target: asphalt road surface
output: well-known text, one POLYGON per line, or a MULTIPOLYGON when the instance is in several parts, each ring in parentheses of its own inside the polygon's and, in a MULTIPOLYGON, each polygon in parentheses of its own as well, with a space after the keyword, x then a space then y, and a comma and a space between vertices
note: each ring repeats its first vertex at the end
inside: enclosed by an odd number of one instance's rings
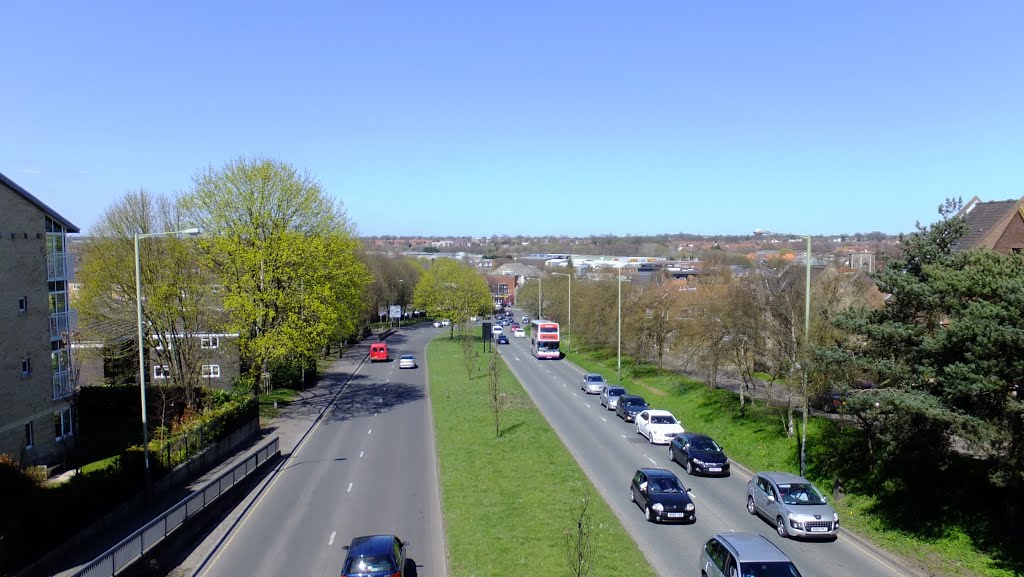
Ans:
POLYGON ((344 548, 356 535, 395 534, 409 543, 408 556, 417 566, 414 576, 431 577, 447 575, 430 407, 427 393, 424 344, 439 331, 428 326, 402 330, 387 339, 393 361, 376 363, 365 362, 273 478, 256 501, 197 574, 202 577, 273 576, 289 575, 316 576, 338 575, 345 556, 344 548), (398 357, 405 353, 415 354, 420 365, 417 369, 398 369, 398 357))
MULTIPOLYGON (((731 476, 723 478, 689 477, 680 465, 670 462, 667 445, 649 445, 645 438, 636 434, 634 423, 626 423, 600 405, 599 395, 586 395, 579 387, 583 372, 564 360, 538 360, 530 355, 528 338, 510 338, 510 345, 499 345, 498 349, 541 411, 639 545, 661 576, 699 575, 699 553, 705 542, 716 532, 760 532, 781 548, 794 562, 805 577, 894 577, 911 575, 886 556, 843 533, 833 542, 789 540, 778 537, 772 524, 748 513, 745 506, 748 475, 734 467, 731 476), (640 467, 658 467, 672 470, 691 491, 698 519, 694 525, 659 525, 648 523, 639 507, 630 501, 628 488, 633 474, 640 467)), ((684 429, 699 432, 700 424, 683 422, 684 429)), ((644 395, 653 408, 657 408, 657 398, 644 395)), ((604 376, 614 382, 614 374, 604 376)))

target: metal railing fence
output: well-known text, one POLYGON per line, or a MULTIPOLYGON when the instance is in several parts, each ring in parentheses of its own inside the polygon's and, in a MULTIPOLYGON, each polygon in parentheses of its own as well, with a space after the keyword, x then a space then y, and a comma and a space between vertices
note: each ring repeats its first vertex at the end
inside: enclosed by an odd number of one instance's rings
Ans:
POLYGON ((258 449, 246 459, 207 483, 202 489, 190 495, 83 567, 74 577, 113 576, 143 555, 191 517, 239 482, 280 451, 278 437, 274 437, 258 449))

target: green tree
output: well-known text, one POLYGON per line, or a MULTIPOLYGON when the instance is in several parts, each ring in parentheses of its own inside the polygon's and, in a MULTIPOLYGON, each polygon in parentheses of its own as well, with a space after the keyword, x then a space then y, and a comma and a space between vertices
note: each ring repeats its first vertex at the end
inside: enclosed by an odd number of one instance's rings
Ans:
MULTIPOLYGON (((162 237, 139 239, 144 339, 156 364, 169 367, 169 376, 162 380, 147 379, 150 385, 157 387, 158 398, 162 398, 163 384, 181 386, 190 405, 196 402, 195 391, 202 386, 200 333, 221 332, 225 319, 218 311, 220 306, 209 270, 199 266, 198 240, 162 237)), ((127 194, 105 210, 84 243, 76 275, 81 285, 75 305, 90 337, 110 341, 130 336, 134 342, 137 328, 136 312, 137 308, 134 260, 134 235, 179 230, 189 227, 178 207, 171 199, 139 190, 127 194)))
POLYGON ((879 288, 893 295, 886 307, 877 310, 855 309, 837 319, 837 325, 855 335, 843 345, 818 351, 821 358, 845 364, 853 378, 871 380, 877 387, 849 397, 848 408, 862 424, 880 476, 899 480, 906 491, 927 490, 928 471, 938 472, 957 455, 968 454, 985 459, 991 485, 1001 491, 1005 498, 1006 534, 1019 536, 1024 482, 1024 406, 1015 392, 1024 374, 1024 276, 1024 255, 1005 255, 986 250, 956 251, 956 243, 967 230, 963 219, 955 214, 961 203, 949 199, 940 209, 941 220, 902 240, 903 255, 878 275, 879 288))
POLYGON ((469 266, 453 259, 441 258, 433 261, 430 267, 422 274, 413 294, 413 304, 417 308, 425 311, 434 318, 450 319, 452 322, 450 338, 454 338, 454 325, 467 323, 471 316, 481 314, 491 309, 491 295, 486 280, 469 266))
POLYGON ((232 325, 240 334, 240 349, 252 375, 268 374, 270 363, 312 359, 329 341, 351 332, 364 309, 365 290, 371 279, 366 266, 356 257, 359 244, 340 202, 329 197, 315 179, 287 164, 263 158, 240 158, 218 169, 210 167, 195 174, 192 189, 181 199, 190 219, 206 233, 203 249, 213 270, 218 271, 232 325))

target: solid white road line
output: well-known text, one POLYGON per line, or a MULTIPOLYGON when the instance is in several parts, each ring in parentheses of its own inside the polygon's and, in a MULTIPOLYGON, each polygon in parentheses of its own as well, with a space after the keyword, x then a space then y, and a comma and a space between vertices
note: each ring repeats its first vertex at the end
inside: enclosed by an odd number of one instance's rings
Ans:
POLYGON ((347 492, 351 492, 351 491, 353 487, 353 483, 350 482, 347 489, 347 492))
POLYGON ((332 532, 330 536, 328 545, 331 546, 333 545, 336 535, 336 532, 332 532))

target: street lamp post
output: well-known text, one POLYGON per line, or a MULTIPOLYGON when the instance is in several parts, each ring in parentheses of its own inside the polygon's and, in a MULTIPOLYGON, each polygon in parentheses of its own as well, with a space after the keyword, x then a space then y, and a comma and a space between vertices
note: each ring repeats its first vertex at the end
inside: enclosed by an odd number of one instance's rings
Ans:
POLYGON ((554 272, 553 275, 567 276, 569 280, 568 291, 568 343, 569 352, 571 352, 571 338, 572 334, 571 321, 571 310, 572 312, 571 301, 572 273, 560 273, 554 272))
POLYGON ((139 379, 144 458, 144 471, 146 487, 150 487, 151 475, 149 461, 147 410, 145 384, 145 364, 143 316, 141 270, 139 243, 140 239, 162 236, 185 235, 197 235, 200 229, 194 228, 184 230, 154 233, 136 234, 134 239, 135 276, 137 307, 137 319, 139 362, 139 379))
POLYGON ((804 362, 804 369, 802 373, 802 387, 803 405, 802 426, 800 450, 800 476, 806 476, 806 436, 808 419, 807 362, 807 353, 809 345, 810 311, 811 267, 811 254, 812 250, 811 241, 811 235, 807 235, 806 267, 805 280, 805 308, 804 329, 805 337, 803 350, 804 362))
POLYGON ((618 280, 618 321, 617 354, 617 381, 621 386, 621 339, 622 317, 622 293, 621 288, 622 284, 622 270, 617 268, 618 280))
POLYGON ((539 274, 538 277, 538 319, 543 319, 542 312, 542 278, 539 274))

